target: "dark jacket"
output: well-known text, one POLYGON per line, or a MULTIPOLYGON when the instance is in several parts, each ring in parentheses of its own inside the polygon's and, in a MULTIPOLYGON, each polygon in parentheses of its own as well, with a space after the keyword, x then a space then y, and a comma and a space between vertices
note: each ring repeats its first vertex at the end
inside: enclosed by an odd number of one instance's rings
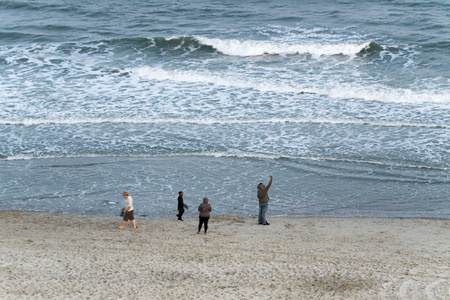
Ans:
POLYGON ((202 217, 209 217, 212 209, 211 205, 207 202, 209 201, 208 198, 205 197, 203 200, 203 203, 199 205, 198 209, 200 213, 199 216, 202 217))
POLYGON ((272 182, 272 180, 270 180, 269 184, 266 186, 265 187, 263 183, 260 183, 257 187, 258 190, 257 195, 258 198, 260 203, 268 203, 269 201, 268 190, 270 189, 272 182))
POLYGON ((178 210, 184 210, 184 205, 183 198, 184 197, 180 196, 178 198, 178 210))

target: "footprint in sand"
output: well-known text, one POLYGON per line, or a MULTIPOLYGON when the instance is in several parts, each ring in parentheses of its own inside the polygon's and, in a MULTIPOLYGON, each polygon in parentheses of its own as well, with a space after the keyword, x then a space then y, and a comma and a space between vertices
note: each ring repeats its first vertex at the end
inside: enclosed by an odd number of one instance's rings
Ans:
POLYGON ((295 226, 289 223, 287 223, 286 222, 285 227, 289 229, 294 229, 295 227, 295 226))

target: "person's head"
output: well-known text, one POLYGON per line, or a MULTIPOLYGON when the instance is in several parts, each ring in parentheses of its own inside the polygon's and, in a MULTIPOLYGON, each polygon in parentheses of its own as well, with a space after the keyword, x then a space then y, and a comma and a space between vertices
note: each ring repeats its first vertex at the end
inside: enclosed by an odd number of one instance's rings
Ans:
POLYGON ((128 192, 124 192, 123 195, 126 199, 127 198, 129 197, 129 193, 128 192))
POLYGON ((209 199, 206 197, 204 198, 203 199, 203 203, 208 203, 209 199))
POLYGON ((265 187, 266 186, 262 183, 259 183, 257 187, 257 189, 261 189, 265 187))
POLYGON ((183 196, 184 195, 183 191, 179 191, 179 196, 183 196))

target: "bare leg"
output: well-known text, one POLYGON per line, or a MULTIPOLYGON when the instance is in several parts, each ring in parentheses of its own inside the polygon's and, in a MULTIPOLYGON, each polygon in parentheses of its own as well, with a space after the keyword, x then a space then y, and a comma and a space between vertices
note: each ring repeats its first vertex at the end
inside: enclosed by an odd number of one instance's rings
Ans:
POLYGON ((136 224, 135 220, 132 220, 134 230, 135 228, 136 230, 136 224))
POLYGON ((123 229, 127 222, 128 221, 123 221, 122 225, 119 227, 119 229, 123 229))

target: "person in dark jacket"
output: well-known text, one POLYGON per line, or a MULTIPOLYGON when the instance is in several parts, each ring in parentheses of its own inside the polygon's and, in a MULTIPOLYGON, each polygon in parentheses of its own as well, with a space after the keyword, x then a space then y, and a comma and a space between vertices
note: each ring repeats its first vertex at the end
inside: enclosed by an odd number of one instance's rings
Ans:
POLYGON ((211 204, 210 206, 209 201, 207 197, 203 198, 203 203, 199 205, 198 209, 199 213, 199 218, 198 233, 199 235, 201 230, 203 223, 204 225, 204 234, 207 234, 209 217, 210 217, 210 213, 212 209, 211 204))
POLYGON ((178 220, 183 221, 182 218, 183 213, 184 215, 185 209, 185 205, 183 201, 183 195, 184 195, 183 191, 179 191, 178 204, 178 209, 179 213, 177 214, 178 220))
POLYGON ((267 221, 265 217, 266 212, 268 208, 268 204, 269 200, 268 191, 270 188, 272 184, 273 178, 274 177, 270 176, 270 181, 268 185, 266 187, 263 183, 259 183, 257 187, 258 191, 257 196, 259 200, 259 208, 258 223, 262 225, 270 225, 267 221))

